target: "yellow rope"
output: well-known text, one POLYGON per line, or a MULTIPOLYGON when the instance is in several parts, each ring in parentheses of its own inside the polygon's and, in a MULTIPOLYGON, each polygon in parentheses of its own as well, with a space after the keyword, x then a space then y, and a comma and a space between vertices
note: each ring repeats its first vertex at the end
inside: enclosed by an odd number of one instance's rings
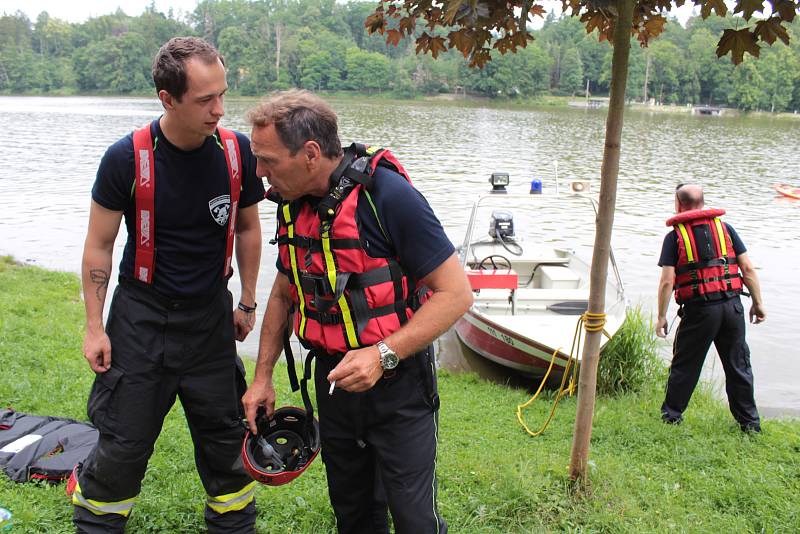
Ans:
POLYGON ((580 352, 580 337, 581 329, 591 332, 602 332, 606 337, 611 338, 604 328, 606 321, 606 313, 591 313, 587 311, 582 315, 577 322, 569 357, 565 366, 558 392, 556 394, 552 408, 547 419, 539 430, 534 432, 525 423, 522 411, 533 403, 541 392, 554 366, 555 360, 560 350, 560 347, 553 352, 550 364, 535 394, 525 403, 517 406, 516 414, 519 422, 528 434, 535 437, 543 433, 553 418, 558 404, 562 397, 568 394, 572 396, 575 391, 578 367, 577 356, 580 352), (569 382, 565 387, 567 378, 572 370, 569 382))

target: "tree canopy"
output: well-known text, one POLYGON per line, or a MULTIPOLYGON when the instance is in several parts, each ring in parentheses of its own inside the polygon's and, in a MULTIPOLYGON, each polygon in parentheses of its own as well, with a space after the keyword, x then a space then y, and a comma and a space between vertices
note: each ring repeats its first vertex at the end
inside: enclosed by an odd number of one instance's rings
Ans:
MULTIPOLYGON (((496 50, 503 54, 525 47, 533 37, 528 25, 532 18, 545 16, 545 6, 533 0, 437 0, 380 0, 380 4, 366 22, 369 32, 385 34, 387 43, 398 44, 403 37, 414 36, 417 52, 429 52, 434 58, 448 49, 456 49, 475 66, 482 66, 491 60, 491 51, 496 50), (418 19, 424 22, 424 30, 417 31, 418 19), (445 30, 437 33, 437 27, 445 30)), ((745 53, 758 57, 760 52, 759 42, 771 45, 778 39, 789 45, 788 24, 793 21, 800 6, 797 0, 736 0, 733 12, 740 15, 747 25, 740 29, 726 28, 718 42, 716 52, 719 57, 730 53, 734 64, 741 63, 745 53), (750 23, 757 12, 770 14, 750 23)), ((596 30, 600 41, 608 40, 613 34, 617 16, 615 3, 609 0, 562 0, 562 10, 581 21, 589 33, 596 30)), ((636 0, 630 33, 644 46, 663 32, 667 19, 664 13, 685 4, 685 0, 636 0)), ((713 13, 723 17, 729 12, 725 0, 694 0, 694 5, 699 6, 702 18, 706 19, 713 13)))

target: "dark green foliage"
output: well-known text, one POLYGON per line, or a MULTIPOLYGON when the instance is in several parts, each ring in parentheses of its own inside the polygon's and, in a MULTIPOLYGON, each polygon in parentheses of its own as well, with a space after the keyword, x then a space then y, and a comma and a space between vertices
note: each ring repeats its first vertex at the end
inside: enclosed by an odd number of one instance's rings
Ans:
POLYGON ((652 385, 660 383, 664 373, 665 365, 658 355, 659 341, 655 333, 652 323, 645 315, 640 306, 629 308, 623 324, 614 336, 603 349, 600 356, 597 375, 597 393, 608 395, 639 392, 652 385))
MULTIPOLYGON (((54 19, 44 11, 33 22, 20 12, 0 17, 0 93, 93 93, 133 94, 151 93, 150 63, 159 46, 175 35, 201 35, 215 44, 226 58, 229 84, 232 94, 261 95, 274 90, 297 86, 317 91, 381 92, 405 98, 461 90, 495 99, 533 99, 544 94, 582 96, 588 86, 590 95, 608 94, 612 47, 586 31, 583 23, 572 17, 548 15, 541 30, 533 32, 535 40, 516 54, 492 53, 492 59, 482 71, 466 67, 469 61, 456 52, 444 53, 436 60, 415 54, 413 38, 387 44, 384 36, 367 34, 363 22, 375 9, 374 1, 292 0, 285 2, 238 0, 202 0, 184 21, 149 7, 141 16, 131 17, 120 10, 76 24, 54 19)), ((717 59, 715 49, 723 30, 744 26, 741 17, 690 18, 685 28, 672 18, 647 50, 632 45, 627 91, 632 100, 642 100, 646 92, 648 99, 663 104, 707 104, 737 107, 744 110, 789 111, 800 109, 800 44, 794 37, 788 47, 781 42, 761 48, 761 57, 735 70, 729 58, 717 59)), ((797 21, 789 26, 790 35, 796 33, 797 21)))

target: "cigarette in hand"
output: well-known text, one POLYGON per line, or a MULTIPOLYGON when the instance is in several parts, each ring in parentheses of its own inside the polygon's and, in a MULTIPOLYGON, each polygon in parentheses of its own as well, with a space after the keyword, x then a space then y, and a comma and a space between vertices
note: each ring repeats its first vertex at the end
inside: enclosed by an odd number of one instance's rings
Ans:
POLYGON ((335 380, 331 382, 329 391, 329 395, 332 395, 336 384, 336 380, 335 380))

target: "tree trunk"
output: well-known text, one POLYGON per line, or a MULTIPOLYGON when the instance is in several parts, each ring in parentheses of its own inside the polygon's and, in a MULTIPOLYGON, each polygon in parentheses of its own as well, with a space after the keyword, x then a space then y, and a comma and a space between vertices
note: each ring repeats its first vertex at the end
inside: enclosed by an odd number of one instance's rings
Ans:
MULTIPOLYGON (((605 296, 615 205, 625 98, 634 0, 616 0, 618 16, 615 26, 609 109, 607 118, 605 143, 601 174, 600 194, 593 254, 590 275, 590 293, 588 313, 599 314, 605 312, 605 296)), ((572 480, 580 479, 586 482, 593 413, 595 401, 597 372, 602 331, 586 333, 579 377, 577 409, 570 463, 570 476, 572 480)))
POLYGON ((276 60, 275 64, 276 72, 276 82, 280 82, 280 71, 281 49, 282 25, 279 23, 275 25, 276 45, 276 60))
POLYGON ((648 98, 648 89, 649 73, 651 62, 650 55, 648 51, 645 52, 646 58, 646 68, 644 81, 643 94, 643 101, 646 105, 648 98))

